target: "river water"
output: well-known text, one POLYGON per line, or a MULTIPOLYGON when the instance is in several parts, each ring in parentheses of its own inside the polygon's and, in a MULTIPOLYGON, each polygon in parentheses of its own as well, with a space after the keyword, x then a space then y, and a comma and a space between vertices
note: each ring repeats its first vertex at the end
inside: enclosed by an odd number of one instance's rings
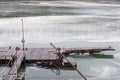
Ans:
MULTIPOLYGON (((69 60, 73 62, 77 62, 78 66, 78 69, 86 76, 88 80, 119 80, 120 78, 120 49, 119 51, 120 45, 120 4, 115 2, 87 2, 81 1, 83 2, 77 1, 49 1, 51 2, 43 1, 32 1, 30 2, 0 2, 0 47, 6 47, 11 46, 15 47, 17 46, 21 47, 21 19, 25 20, 24 21, 25 33, 25 39, 26 41, 25 46, 28 47, 52 47, 48 44, 51 42, 53 43, 58 47, 64 48, 71 47, 106 47, 111 46, 113 47, 117 50, 113 52, 104 52, 109 54, 113 54, 115 58, 113 59, 85 59, 73 58, 69 58, 69 60)), ((61 70, 61 75, 56 75, 49 69, 42 68, 34 66, 30 66, 28 67, 27 67, 25 72, 26 78, 26 80, 82 80, 80 76, 75 71, 71 70, 61 70)), ((0 71, 2 74, 2 70, 7 67, 0 67, 0 71)))

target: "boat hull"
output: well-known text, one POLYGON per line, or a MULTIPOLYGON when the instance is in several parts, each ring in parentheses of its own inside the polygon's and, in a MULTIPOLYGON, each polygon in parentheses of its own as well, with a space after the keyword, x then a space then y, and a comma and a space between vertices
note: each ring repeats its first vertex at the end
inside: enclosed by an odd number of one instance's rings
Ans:
POLYGON ((89 55, 70 55, 71 57, 76 58, 114 58, 114 56, 112 55, 98 54, 93 54, 89 55))

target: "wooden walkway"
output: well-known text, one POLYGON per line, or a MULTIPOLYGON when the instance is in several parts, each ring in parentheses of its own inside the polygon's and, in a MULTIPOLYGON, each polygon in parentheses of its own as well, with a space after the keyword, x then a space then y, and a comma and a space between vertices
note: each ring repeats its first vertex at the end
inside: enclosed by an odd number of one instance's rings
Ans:
POLYGON ((0 50, 0 60, 4 60, 8 59, 8 60, 12 59, 11 55, 14 55, 15 51, 15 49, 10 49, 6 47, 1 47, 0 50))
MULTIPOLYGON (((28 60, 56 60, 57 58, 57 54, 55 54, 55 50, 52 48, 29 48, 25 50, 25 59, 28 60)), ((15 48, 7 49, 9 48, 0 48, 0 60, 11 60, 12 59, 11 56, 13 56, 15 53, 15 48)), ((22 54, 21 49, 18 54, 21 54, 21 52, 22 54)))
POLYGON ((29 48, 26 50, 26 54, 25 59, 28 60, 54 60, 58 59, 57 56, 57 54, 55 54, 55 49, 49 48, 29 48))
MULTIPOLYGON (((3 80, 15 80, 17 77, 17 72, 20 67, 23 60, 25 56, 26 55, 24 55, 22 50, 18 51, 17 52, 16 57, 12 67, 11 67, 9 71, 5 76, 4 74, 3 80)), ((15 53, 16 53, 16 52, 15 51, 15 53)))
POLYGON ((42 60, 54 60, 58 59, 57 54, 55 54, 55 50, 51 48, 31 48, 25 49, 25 54, 23 54, 23 50, 21 48, 20 50, 16 52, 15 48, 10 48, 12 49, 6 48, 0 48, 0 61, 5 60, 12 60, 12 56, 16 54, 16 57, 12 66, 7 74, 3 76, 3 80, 15 80, 17 76, 17 72, 20 67, 22 62, 25 57, 26 61, 33 60, 37 61, 42 60))
MULTIPOLYGON (((10 47, 8 48, 0 48, 0 62, 3 62, 4 60, 8 60, 7 61, 12 59, 12 56, 16 54, 16 57, 13 64, 8 73, 4 76, 3 80, 15 80, 17 76, 17 72, 20 67, 22 62, 24 59, 25 58, 26 63, 27 61, 30 62, 45 61, 55 61, 59 59, 58 54, 55 54, 56 50, 55 52, 55 49, 51 48, 26 48, 25 50, 25 54, 24 54, 22 49, 21 49, 16 52, 15 48, 10 48, 10 47)), ((79 48, 68 48, 64 50, 63 49, 63 53, 61 55, 65 57, 64 55, 66 54, 85 51, 87 52, 91 51, 98 52, 104 51, 115 50, 110 47, 107 48, 94 48, 96 49, 92 48, 83 48, 85 49, 79 48)))
MULTIPOLYGON (((29 60, 27 61, 32 60, 54 60, 58 59, 57 54, 55 54, 55 49, 51 48, 28 48, 26 49, 25 50, 25 57, 26 61, 29 60)), ((83 51, 87 53, 87 52, 92 51, 96 52, 107 51, 113 50, 114 52, 114 49, 113 48, 109 48, 105 47, 107 48, 82 48, 84 49, 80 48, 68 48, 64 49, 63 53, 64 55, 68 53, 68 54, 78 52, 83 52, 83 51)), ((15 48, 10 48, 12 49, 6 48, 0 48, 0 61, 7 59, 5 60, 10 60, 11 59, 11 55, 14 55, 15 51, 15 48)), ((19 53, 21 54, 22 53, 20 49, 19 53)))

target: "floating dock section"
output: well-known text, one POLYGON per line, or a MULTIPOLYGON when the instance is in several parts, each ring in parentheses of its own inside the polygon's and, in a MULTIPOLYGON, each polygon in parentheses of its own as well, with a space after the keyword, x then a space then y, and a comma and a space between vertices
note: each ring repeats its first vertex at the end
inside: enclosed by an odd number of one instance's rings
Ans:
POLYGON ((75 48, 71 49, 73 48, 64 49, 66 50, 61 50, 60 48, 56 48, 55 46, 51 44, 54 48, 22 48, 20 49, 19 47, 13 48, 10 47, 6 48, 2 48, 1 46, 0 51, 0 63, 4 64, 9 63, 10 69, 8 73, 4 75, 3 76, 3 80, 17 80, 17 76, 18 70, 21 66, 22 63, 24 62, 28 64, 34 64, 45 67, 67 67, 65 68, 71 67, 75 69, 84 79, 85 80, 87 80, 83 74, 77 69, 77 64, 72 62, 72 64, 66 57, 66 56, 72 53, 82 53, 89 52, 89 54, 92 54, 97 52, 106 51, 110 51, 110 50, 114 51, 115 50, 110 47, 106 48, 95 48, 95 49, 93 48, 89 49, 75 48), (63 60, 64 59, 68 62, 63 62, 63 60))

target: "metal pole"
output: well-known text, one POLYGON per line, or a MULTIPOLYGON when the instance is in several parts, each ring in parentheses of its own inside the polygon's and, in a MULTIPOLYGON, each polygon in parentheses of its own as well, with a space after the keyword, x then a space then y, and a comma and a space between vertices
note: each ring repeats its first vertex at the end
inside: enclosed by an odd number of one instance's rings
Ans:
POLYGON ((57 49, 51 42, 50 44, 51 46, 57 50, 57 49))
POLYGON ((25 45, 24 32, 24 28, 23 19, 21 19, 22 23, 22 40, 21 41, 23 49, 23 54, 25 57, 25 45))
POLYGON ((25 44, 24 46, 25 41, 24 36, 24 30, 23 19, 21 19, 22 23, 22 40, 21 41, 23 45, 22 46, 24 51, 25 47, 25 44))
POLYGON ((51 43, 49 44, 57 50, 55 51, 60 50, 58 51, 61 56, 74 68, 78 73, 81 77, 82 76, 83 79, 86 80, 88 79, 75 67, 65 56, 66 55, 64 55, 59 51, 61 50, 57 48, 51 43))
POLYGON ((86 80, 88 79, 75 67, 64 55, 60 52, 59 53, 70 65, 78 72, 80 76, 82 76, 83 79, 86 80))

